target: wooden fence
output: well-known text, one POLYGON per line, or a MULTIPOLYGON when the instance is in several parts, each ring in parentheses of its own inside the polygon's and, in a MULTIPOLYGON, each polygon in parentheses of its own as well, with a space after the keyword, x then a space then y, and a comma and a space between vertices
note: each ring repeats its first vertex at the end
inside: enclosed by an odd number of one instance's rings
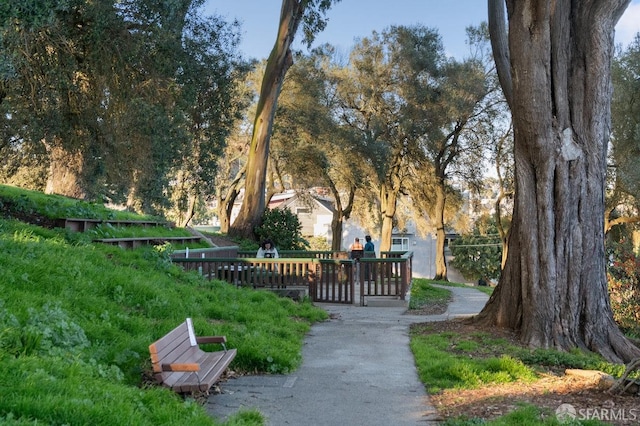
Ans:
POLYGON ((412 252, 399 252, 383 253, 381 258, 363 258, 357 261, 345 258, 344 252, 319 252, 283 251, 280 258, 272 259, 245 257, 250 253, 255 256, 253 252, 234 251, 227 248, 211 252, 207 249, 193 250, 188 254, 180 252, 173 255, 173 262, 180 265, 186 270, 195 271, 211 280, 223 280, 237 286, 244 286, 256 288, 305 288, 313 302, 354 304, 358 292, 361 306, 365 297, 384 296, 405 299, 410 287, 411 281, 412 252), (222 254, 235 256, 233 257, 208 257, 222 254))

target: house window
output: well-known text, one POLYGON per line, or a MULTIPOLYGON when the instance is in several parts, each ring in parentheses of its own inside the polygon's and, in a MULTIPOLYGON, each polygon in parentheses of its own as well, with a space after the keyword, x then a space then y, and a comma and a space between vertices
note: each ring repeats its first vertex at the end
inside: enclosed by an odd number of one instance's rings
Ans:
POLYGON ((311 214, 311 212, 309 208, 302 208, 298 207, 297 209, 296 207, 296 213, 297 215, 301 214, 305 214, 307 215, 311 214))
POLYGON ((409 250, 409 239, 404 237, 393 237, 392 240, 391 251, 405 251, 409 250))

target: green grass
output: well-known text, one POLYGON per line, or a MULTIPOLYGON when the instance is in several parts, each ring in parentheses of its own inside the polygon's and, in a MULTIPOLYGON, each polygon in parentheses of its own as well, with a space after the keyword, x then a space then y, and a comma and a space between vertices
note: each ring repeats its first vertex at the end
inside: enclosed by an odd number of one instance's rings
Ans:
POLYGON ((86 232, 87 235, 95 239, 118 238, 152 237, 160 235, 167 237, 186 237, 193 236, 186 228, 172 228, 161 226, 116 226, 109 224, 101 224, 86 232))
POLYGON ((469 286, 468 284, 451 282, 445 281, 438 281, 428 280, 429 282, 443 286, 456 287, 472 288, 479 291, 489 295, 493 294, 494 287, 484 286, 469 286))
POLYGON ((476 350, 478 346, 501 345, 501 342, 490 342, 488 336, 478 336, 474 341, 463 340, 464 337, 454 333, 422 334, 425 329, 415 328, 411 339, 411 348, 415 358, 419 376, 426 386, 429 393, 436 393, 446 389, 473 389, 482 385, 506 383, 518 380, 531 381, 535 379, 535 372, 518 359, 506 354, 501 356, 484 358, 470 357, 468 352, 476 350))
MULTIPOLYGON (((551 368, 578 368, 599 370, 618 377, 624 372, 624 365, 617 365, 606 362, 598 355, 577 350, 569 352, 561 352, 553 350, 528 349, 513 345, 508 340, 483 332, 471 333, 437 332, 434 323, 413 324, 410 333, 410 344, 420 379, 424 384, 428 393, 435 394, 448 389, 474 389, 484 386, 515 382, 532 382, 539 379, 541 373, 551 368)), ((531 405, 521 405, 511 413, 491 421, 480 418, 470 418, 464 417, 447 419, 443 424, 447 426, 496 425, 529 425, 552 426, 564 424, 587 425, 603 425, 598 420, 582 420, 571 423, 562 423, 555 418, 555 413, 549 413, 531 405)), ((411 301, 416 303, 415 310, 430 303, 439 303, 449 298, 449 291, 431 285, 468 287, 468 285, 419 279, 414 281, 411 291, 411 301)), ((489 293, 494 289, 489 287, 472 287, 489 293)))
MULTIPOLYGON (((0 379, 0 423, 4 424, 205 425, 217 424, 200 404, 147 381, 150 369, 148 345, 189 317, 193 318, 196 333, 203 335, 227 335, 228 346, 239 350, 230 368, 242 372, 285 373, 295 370, 300 364, 303 339, 313 323, 327 319, 327 313, 306 301, 300 303, 265 292, 233 287, 221 281, 207 281, 193 273, 187 273, 171 263, 165 247, 124 250, 117 247, 89 242, 86 238, 62 229, 46 229, 14 220, 0 219, 0 379)), ((259 425, 264 423, 261 414, 244 410, 228 420, 226 425, 259 425)))
POLYGON ((134 213, 126 211, 119 211, 106 208, 103 204, 91 203, 56 195, 47 195, 37 191, 32 191, 5 185, 0 185, 0 210, 2 210, 2 204, 16 212, 25 214, 36 213, 51 219, 62 218, 75 218, 123 220, 154 220, 163 221, 164 219, 148 215, 138 215, 134 213))
POLYGON ((451 299, 451 292, 445 289, 435 287, 429 284, 436 282, 425 279, 414 279, 412 284, 409 305, 409 309, 419 309, 427 303, 448 303, 451 299))

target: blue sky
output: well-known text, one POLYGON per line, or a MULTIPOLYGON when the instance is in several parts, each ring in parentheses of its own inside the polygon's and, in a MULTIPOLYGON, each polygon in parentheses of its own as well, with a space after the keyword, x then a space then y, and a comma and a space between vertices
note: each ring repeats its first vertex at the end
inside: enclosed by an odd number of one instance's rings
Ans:
MULTIPOLYGON (((347 53, 354 44, 355 38, 370 36, 373 30, 380 31, 392 25, 406 25, 421 24, 428 27, 437 28, 442 37, 445 50, 448 55, 461 59, 468 55, 465 28, 486 20, 486 0, 343 0, 333 6, 328 13, 329 21, 326 29, 318 35, 314 44, 330 43, 347 53)), ((242 22, 242 40, 241 50, 247 58, 263 58, 267 57, 274 43, 282 0, 207 0, 205 10, 206 15, 218 14, 229 20, 237 19, 242 22)), ((636 32, 640 32, 640 0, 633 0, 617 26, 616 37, 617 42, 627 44, 636 32)), ((295 48, 301 48, 301 44, 295 44, 295 48)), ((296 38, 302 38, 299 33, 296 38)))

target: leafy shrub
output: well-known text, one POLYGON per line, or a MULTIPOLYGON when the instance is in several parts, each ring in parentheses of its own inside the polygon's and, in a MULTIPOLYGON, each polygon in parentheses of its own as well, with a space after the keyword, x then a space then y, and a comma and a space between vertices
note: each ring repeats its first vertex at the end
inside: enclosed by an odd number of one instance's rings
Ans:
POLYGON ((502 249, 500 240, 495 223, 492 219, 484 218, 480 218, 476 223, 471 234, 463 235, 451 242, 450 248, 454 258, 452 262, 452 266, 459 270, 465 277, 472 278, 496 279, 500 276, 502 249))
POLYGON ((89 347, 90 343, 83 330, 78 324, 71 320, 66 312, 57 304, 46 304, 40 309, 28 308, 28 318, 23 325, 14 315, 3 308, 0 300, 0 346, 5 352, 14 356, 47 355, 58 355, 63 356, 71 354, 77 355, 83 350, 89 347))
POLYGON ((317 236, 319 237, 313 237, 309 238, 308 243, 309 241, 309 250, 314 251, 328 251, 332 250, 330 245, 325 237, 321 237, 317 236))
POLYGON ((309 247, 309 243, 302 238, 301 231, 302 227, 297 216, 289 209, 267 209, 262 218, 260 226, 256 227, 255 233, 260 242, 266 239, 271 239, 279 250, 303 250, 309 247))

